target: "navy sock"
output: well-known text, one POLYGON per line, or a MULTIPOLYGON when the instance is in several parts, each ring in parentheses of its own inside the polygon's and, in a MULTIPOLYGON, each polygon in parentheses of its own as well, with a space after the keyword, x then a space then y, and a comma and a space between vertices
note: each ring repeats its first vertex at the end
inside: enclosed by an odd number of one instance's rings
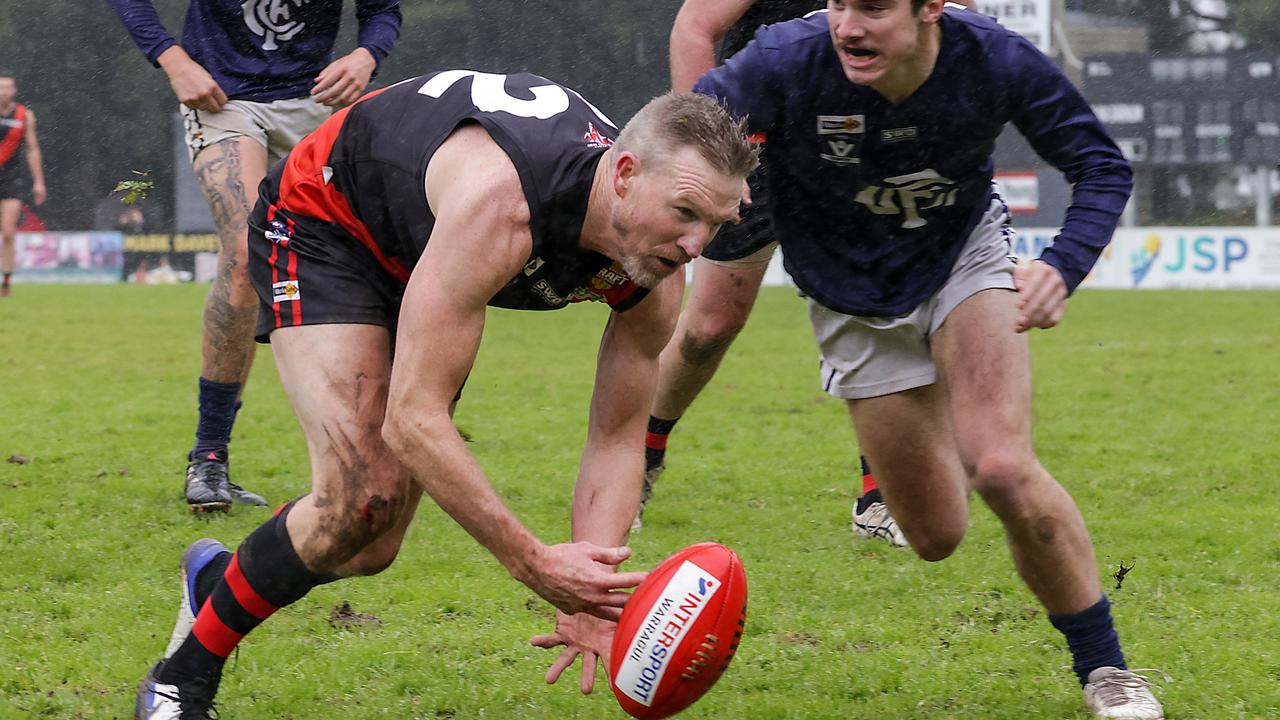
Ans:
POLYGON ((1083 687, 1090 672, 1101 667, 1127 668, 1112 618, 1109 601, 1104 594, 1099 602, 1087 609, 1072 615, 1049 616, 1050 622, 1065 636, 1073 656, 1073 668, 1083 687))
POLYGON ((680 418, 667 420, 650 416, 647 429, 645 447, 645 466, 646 472, 664 464, 668 436, 680 418))
POLYGON ((225 453, 231 438, 232 427, 239 404, 238 398, 241 388, 241 383, 216 383, 201 377, 199 381, 199 414, 195 444, 189 456, 189 460, 210 453, 225 453))

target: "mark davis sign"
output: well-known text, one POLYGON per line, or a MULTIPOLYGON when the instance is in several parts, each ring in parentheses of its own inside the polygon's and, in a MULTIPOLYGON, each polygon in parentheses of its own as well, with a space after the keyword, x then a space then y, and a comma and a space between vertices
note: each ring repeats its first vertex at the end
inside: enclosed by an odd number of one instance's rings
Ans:
POLYGON ((202 273, 197 272, 197 256, 203 253, 217 254, 219 247, 217 234, 181 234, 128 234, 123 237, 124 257, 124 276, 126 280, 141 282, 166 282, 175 280, 207 279, 200 277, 202 273))
MULTIPOLYGON (((1280 228, 1198 228, 1151 227, 1118 230, 1081 287, 1140 289, 1151 288, 1225 289, 1280 288, 1280 228)), ((1034 259, 1053 239, 1058 230, 1050 228, 1018 228, 1013 249, 1019 258, 1034 259)))

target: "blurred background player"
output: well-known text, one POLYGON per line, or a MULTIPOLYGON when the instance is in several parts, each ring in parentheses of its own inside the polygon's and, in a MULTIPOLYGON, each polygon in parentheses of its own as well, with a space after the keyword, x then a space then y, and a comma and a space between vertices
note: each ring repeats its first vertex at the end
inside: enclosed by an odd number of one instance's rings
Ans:
MULTIPOLYGON (((646 467, 644 495, 633 529, 641 528, 644 508, 665 468, 665 453, 669 434, 717 370, 728 349, 746 323, 777 245, 769 218, 768 179, 763 163, 751 180, 752 205, 743 207, 741 224, 724 226, 694 265, 692 287, 672 340, 662 354, 659 384, 646 435, 646 467)), ((785 21, 825 7, 827 3, 810 0, 685 0, 675 20, 671 35, 670 64, 673 90, 688 91, 702 74, 745 47, 760 26, 785 21)), ((861 457, 862 492, 852 509, 852 529, 859 536, 880 538, 900 547, 908 544, 883 501, 865 456, 861 457)))
POLYGON ((0 69, 0 296, 8 296, 11 291, 10 285, 15 259, 16 230, 23 201, 29 198, 37 205, 43 204, 47 196, 40 150, 37 137, 35 114, 24 105, 16 102, 17 87, 16 79, 11 71, 0 69))
POLYGON ((220 244, 216 274, 204 309, 201 375, 198 382, 199 412, 195 444, 189 453, 185 492, 188 504, 195 511, 226 510, 233 501, 266 506, 264 498, 229 481, 228 447, 243 388, 252 365, 258 302, 246 271, 246 219, 270 163, 284 156, 301 138, 319 126, 334 109, 355 102, 397 39, 401 20, 398 0, 355 0, 359 47, 330 63, 341 18, 342 0, 320 0, 304 4, 266 0, 192 0, 187 12, 181 45, 163 27, 151 0, 108 0, 148 60, 164 70, 180 104, 193 171, 212 212, 220 244))

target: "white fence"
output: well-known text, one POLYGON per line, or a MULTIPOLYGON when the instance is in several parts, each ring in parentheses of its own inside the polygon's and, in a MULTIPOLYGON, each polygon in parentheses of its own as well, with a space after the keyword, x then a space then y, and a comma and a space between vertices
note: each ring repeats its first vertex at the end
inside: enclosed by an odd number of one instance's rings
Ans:
MULTIPOLYGON (((1082 287, 1141 289, 1156 288, 1226 289, 1231 288, 1280 288, 1280 227, 1264 228, 1225 227, 1207 228, 1150 227, 1119 230, 1082 287)), ((114 282, 124 277, 125 253, 148 248, 131 246, 119 233, 46 232, 42 233, 18 233, 16 279, 23 282, 114 282)), ((1052 228, 1019 228, 1013 250, 1021 258, 1037 258, 1058 232, 1052 228)), ((768 285, 790 285, 790 280, 783 269, 781 255, 776 253, 763 281, 768 285)), ((190 252, 195 249, 164 236, 164 248, 180 250, 171 254, 184 258, 201 254, 190 252)), ((186 276, 207 277, 208 273, 191 273, 189 268, 180 267, 186 276)), ((145 239, 153 236, 133 236, 129 240, 145 239)))

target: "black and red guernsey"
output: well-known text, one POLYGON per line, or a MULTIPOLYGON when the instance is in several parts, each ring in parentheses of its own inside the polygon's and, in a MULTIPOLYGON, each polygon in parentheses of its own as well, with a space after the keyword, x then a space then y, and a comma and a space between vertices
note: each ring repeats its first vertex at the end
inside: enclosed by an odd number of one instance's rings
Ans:
POLYGON ((584 300, 604 301, 619 312, 637 304, 648 291, 632 282, 611 258, 579 248, 580 236, 597 162, 619 132, 612 122, 574 91, 533 74, 504 75, 452 69, 411 79, 371 94, 332 117, 299 144, 272 174, 271 215, 303 216, 338 225, 345 232, 328 240, 361 244, 388 275, 405 284, 431 235, 435 220, 424 193, 426 169, 434 152, 458 126, 478 122, 509 157, 518 173, 531 216, 532 251, 524 270, 488 302, 492 306, 546 311, 584 300))

